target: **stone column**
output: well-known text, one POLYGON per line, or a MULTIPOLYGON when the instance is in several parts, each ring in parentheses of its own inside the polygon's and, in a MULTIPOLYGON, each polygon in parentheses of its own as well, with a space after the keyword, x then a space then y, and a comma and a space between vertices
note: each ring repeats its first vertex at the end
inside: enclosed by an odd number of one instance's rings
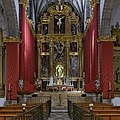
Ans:
POLYGON ((41 43, 38 39, 37 44, 38 56, 38 77, 40 80, 41 76, 41 45, 40 47, 41 43))
POLYGON ((69 52, 70 44, 68 40, 66 43, 66 76, 69 77, 69 52))
POLYGON ((3 89, 4 85, 3 80, 4 82, 4 76, 5 62, 4 64, 5 60, 4 62, 5 56, 5 49, 3 47, 3 36, 2 29, 0 29, 0 97, 3 97, 4 95, 4 90, 3 89))
POLYGON ((79 42, 79 46, 78 51, 79 49, 78 53, 79 51, 79 76, 82 77, 82 72, 83 74, 82 68, 83 66, 82 61, 82 56, 83 58, 82 53, 82 44, 83 43, 79 42))
POLYGON ((65 34, 71 34, 71 26, 69 21, 69 17, 67 16, 66 15, 65 24, 65 34))
POLYGON ((11 101, 12 100, 13 100, 17 99, 17 95, 19 82, 19 76, 20 70, 19 72, 20 67, 19 65, 20 61, 19 60, 20 57, 19 52, 20 54, 19 47, 20 39, 16 37, 7 37, 9 38, 4 38, 4 42, 6 42, 6 99, 9 99, 10 97, 8 96, 11 96, 11 101))
POLYGON ((78 91, 80 88, 80 80, 82 80, 83 74, 83 64, 82 57, 83 59, 82 48, 82 42, 81 39, 78 43, 78 48, 79 62, 79 77, 77 81, 77 83, 78 91))
POLYGON ((48 26, 48 33, 50 34, 54 34, 54 17, 52 16, 50 16, 50 22, 48 26))
POLYGON ((54 48, 54 43, 51 39, 50 45, 49 43, 50 51, 50 76, 53 76, 54 72, 53 74, 53 60, 54 48))

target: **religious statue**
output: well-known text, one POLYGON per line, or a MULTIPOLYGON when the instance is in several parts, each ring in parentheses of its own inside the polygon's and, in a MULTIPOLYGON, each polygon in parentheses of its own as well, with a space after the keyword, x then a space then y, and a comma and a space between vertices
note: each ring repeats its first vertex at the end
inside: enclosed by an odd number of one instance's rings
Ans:
POLYGON ((57 12, 61 12, 63 9, 62 1, 60 0, 58 0, 58 5, 56 5, 56 8, 57 12))
POLYGON ((63 67, 60 65, 58 65, 56 69, 56 75, 58 78, 62 78, 63 76, 63 67))
POLYGON ((51 75, 49 84, 50 86, 53 85, 53 77, 51 75))
POLYGON ((116 71, 116 82, 119 83, 120 83, 120 67, 118 67, 116 71))
POLYGON ((62 67, 60 65, 57 70, 58 72, 58 77, 61 78, 62 74, 62 67))
POLYGON ((59 35, 60 33, 60 28, 62 24, 62 19, 65 17, 63 16, 58 15, 60 16, 55 16, 56 20, 57 18, 58 20, 57 24, 59 28, 59 35))
POLYGON ((64 47, 61 42, 59 42, 55 44, 56 53, 55 54, 55 59, 60 59, 63 55, 63 53, 64 47))

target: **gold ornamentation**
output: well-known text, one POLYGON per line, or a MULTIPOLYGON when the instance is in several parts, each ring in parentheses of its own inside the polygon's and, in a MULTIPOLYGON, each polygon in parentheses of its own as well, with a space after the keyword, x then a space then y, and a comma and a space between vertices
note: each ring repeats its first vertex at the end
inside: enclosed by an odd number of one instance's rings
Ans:
POLYGON ((106 41, 115 41, 117 39, 113 36, 99 36, 98 41, 99 42, 104 41, 108 42, 106 41))
POLYGON ((21 4, 25 5, 23 6, 26 7, 28 6, 28 0, 21 0, 20 3, 21 4))
POLYGON ((89 28, 89 27, 94 15, 94 9, 97 4, 99 4, 99 0, 91 0, 91 7, 92 11, 90 12, 92 12, 90 18, 86 20, 86 27, 85 36, 87 32, 87 31, 89 28))
POLYGON ((4 44, 6 42, 16 42, 20 43, 20 39, 21 38, 17 37, 10 36, 3 39, 4 44))
POLYGON ((92 20, 93 20, 93 18, 94 14, 92 14, 90 18, 86 20, 86 30, 84 34, 84 36, 85 36, 88 30, 92 20))
POLYGON ((74 41, 82 41, 83 36, 81 32, 80 34, 76 35, 61 35, 57 34, 53 35, 44 35, 38 34, 36 35, 38 42, 40 41, 44 42, 42 41, 51 41, 49 40, 56 41, 67 41, 65 40, 74 41))
POLYGON ((90 3, 91 1, 91 5, 92 9, 94 9, 97 3, 98 5, 100 2, 100 0, 91 0, 90 3))
POLYGON ((71 8, 66 5, 63 5, 63 10, 61 11, 57 11, 56 9, 56 5, 54 5, 49 8, 48 9, 49 14, 50 12, 50 16, 59 15, 57 14, 67 15, 67 17, 72 10, 71 8))

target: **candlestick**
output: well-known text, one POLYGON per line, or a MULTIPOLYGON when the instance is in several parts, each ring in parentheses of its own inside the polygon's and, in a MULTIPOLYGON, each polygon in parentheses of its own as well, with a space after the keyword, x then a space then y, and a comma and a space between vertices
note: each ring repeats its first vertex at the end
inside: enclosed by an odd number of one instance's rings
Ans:
POLYGON ((9 85, 8 90, 10 90, 10 82, 9 85))

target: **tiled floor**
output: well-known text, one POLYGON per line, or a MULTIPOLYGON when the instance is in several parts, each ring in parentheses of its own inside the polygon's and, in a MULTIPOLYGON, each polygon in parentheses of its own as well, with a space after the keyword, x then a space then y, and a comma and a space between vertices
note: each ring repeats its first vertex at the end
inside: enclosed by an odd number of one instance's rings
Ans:
MULTIPOLYGON (((48 120, 71 120, 68 114, 67 109, 67 97, 70 96, 75 96, 75 100, 81 101, 77 98, 80 96, 80 92, 71 91, 73 92, 68 92, 64 91, 66 92, 62 91, 63 92, 60 91, 58 92, 43 92, 39 94, 42 95, 51 95, 51 102, 52 100, 51 109, 52 109, 49 117, 48 120)), ((81 97, 80 98, 81 100, 81 97)))
POLYGON ((54 111, 52 111, 48 119, 49 120, 71 120, 69 116, 68 115, 67 111, 61 110, 57 110, 59 111, 56 110, 54 111))

